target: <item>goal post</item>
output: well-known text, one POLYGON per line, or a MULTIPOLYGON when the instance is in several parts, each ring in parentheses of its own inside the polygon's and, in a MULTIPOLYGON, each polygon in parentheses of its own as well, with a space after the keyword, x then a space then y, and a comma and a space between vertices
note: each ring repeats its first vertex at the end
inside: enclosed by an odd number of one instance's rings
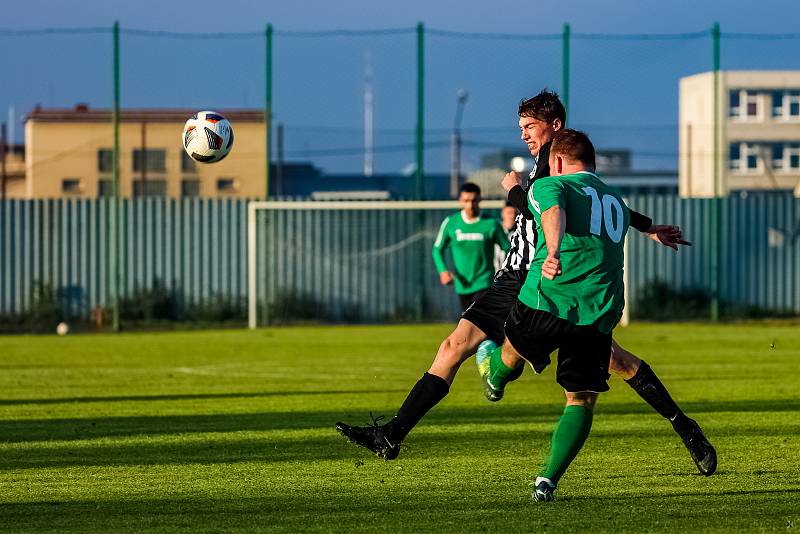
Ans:
MULTIPOLYGON (((444 216, 449 212, 458 211, 461 207, 457 201, 250 201, 247 210, 247 283, 248 305, 248 326, 251 330, 258 327, 258 297, 259 293, 258 282, 259 235, 258 212, 311 212, 315 213, 336 212, 380 212, 415 211, 423 213, 433 213, 444 216)), ((486 200, 481 203, 483 209, 501 209, 506 203, 502 200, 486 200)), ((350 231, 367 231, 362 228, 349 228, 350 231)), ((420 261, 429 261, 429 256, 420 257, 420 261)), ((330 246, 342 245, 337 239, 337 243, 330 246)), ((326 251, 323 247, 321 254, 326 251)))

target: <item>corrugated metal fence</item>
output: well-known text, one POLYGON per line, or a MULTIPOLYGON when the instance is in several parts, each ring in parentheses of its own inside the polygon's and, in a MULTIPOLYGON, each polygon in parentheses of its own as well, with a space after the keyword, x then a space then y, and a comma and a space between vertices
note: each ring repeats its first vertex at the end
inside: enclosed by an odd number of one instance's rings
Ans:
MULTIPOLYGON (((457 302, 451 288, 440 288, 429 254, 433 239, 446 210, 392 211, 377 210, 353 211, 285 210, 259 213, 259 254, 258 261, 260 310, 274 321, 285 315, 340 321, 418 320, 422 298, 427 319, 453 320, 458 314, 457 302)), ((214 298, 243 303, 247 293, 247 201, 210 199, 142 199, 123 201, 123 294, 159 283, 178 292, 185 303, 200 303, 214 298)), ((33 282, 49 283, 56 288, 69 315, 86 317, 91 309, 109 304, 110 203, 104 199, 83 200, 10 200, 0 203, 0 314, 19 313, 29 307, 33 282)), ((800 313, 800 245, 797 239, 800 228, 800 200, 786 195, 764 193, 723 200, 723 234, 720 284, 722 300, 800 313)), ((631 232, 629 239, 629 294, 632 304, 644 285, 657 277, 678 289, 711 287, 711 201, 652 195, 627 197, 628 205, 660 222, 681 224, 694 246, 676 253, 631 232)))

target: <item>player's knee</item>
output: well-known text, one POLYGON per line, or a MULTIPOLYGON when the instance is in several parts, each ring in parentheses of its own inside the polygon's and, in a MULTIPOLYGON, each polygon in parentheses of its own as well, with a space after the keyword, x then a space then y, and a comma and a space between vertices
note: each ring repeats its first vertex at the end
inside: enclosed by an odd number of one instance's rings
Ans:
POLYGON ((467 349, 467 344, 465 339, 451 334, 440 344, 439 354, 442 358, 449 361, 458 362, 469 356, 467 349))
POLYGON ((609 364, 609 370, 613 373, 627 380, 633 377, 638 370, 641 364, 641 360, 618 345, 614 344, 612 347, 609 364))
POLYGON ((598 394, 594 392, 585 391, 577 392, 565 392, 566 400, 566 404, 569 405, 581 406, 589 410, 593 410, 597 400, 598 394))

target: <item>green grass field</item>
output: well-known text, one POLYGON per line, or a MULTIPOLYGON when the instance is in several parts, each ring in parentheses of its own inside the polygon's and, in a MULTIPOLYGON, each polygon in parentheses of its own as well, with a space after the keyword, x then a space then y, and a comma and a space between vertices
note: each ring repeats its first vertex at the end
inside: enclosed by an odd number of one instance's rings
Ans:
POLYGON ((345 442, 333 429, 334 422, 367 423, 370 413, 392 415, 428 364, 450 325, 371 327, 303 327, 265 330, 43 337, 0 337, 0 530, 17 532, 74 531, 378 531, 382 532, 653 531, 800 531, 800 328, 789 324, 712 325, 635 325, 617 332, 617 340, 649 361, 687 413, 699 421, 719 451, 719 471, 711 478, 700 477, 673 429, 617 378, 611 378, 611 391, 600 398, 591 437, 559 486, 556 503, 532 503, 529 485, 547 451, 549 435, 561 411, 563 396, 550 369, 541 377, 527 372, 497 405, 484 401, 473 362, 467 362, 449 395, 408 438, 398 460, 386 463, 345 442))

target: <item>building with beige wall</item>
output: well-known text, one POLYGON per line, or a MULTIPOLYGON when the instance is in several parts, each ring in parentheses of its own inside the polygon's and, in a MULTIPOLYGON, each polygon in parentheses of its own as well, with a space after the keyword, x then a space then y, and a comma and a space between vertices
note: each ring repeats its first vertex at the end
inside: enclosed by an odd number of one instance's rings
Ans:
POLYGON ((679 128, 679 193, 684 197, 726 196, 733 191, 762 190, 791 190, 800 197, 800 71, 719 71, 717 93, 718 97, 717 122, 718 150, 714 151, 714 72, 707 72, 680 79, 679 128), (720 179, 715 186, 715 155, 720 179))
MULTIPOLYGON (((120 194, 124 197, 136 196, 185 197, 263 197, 265 192, 266 134, 262 110, 219 110, 231 123, 235 133, 235 141, 231 153, 221 162, 206 164, 194 162, 184 151, 181 140, 184 123, 196 110, 131 110, 120 112, 120 194)), ((93 110, 83 104, 71 109, 35 109, 25 118, 25 178, 23 198, 100 197, 110 195, 112 190, 113 129, 110 110, 93 110)))

